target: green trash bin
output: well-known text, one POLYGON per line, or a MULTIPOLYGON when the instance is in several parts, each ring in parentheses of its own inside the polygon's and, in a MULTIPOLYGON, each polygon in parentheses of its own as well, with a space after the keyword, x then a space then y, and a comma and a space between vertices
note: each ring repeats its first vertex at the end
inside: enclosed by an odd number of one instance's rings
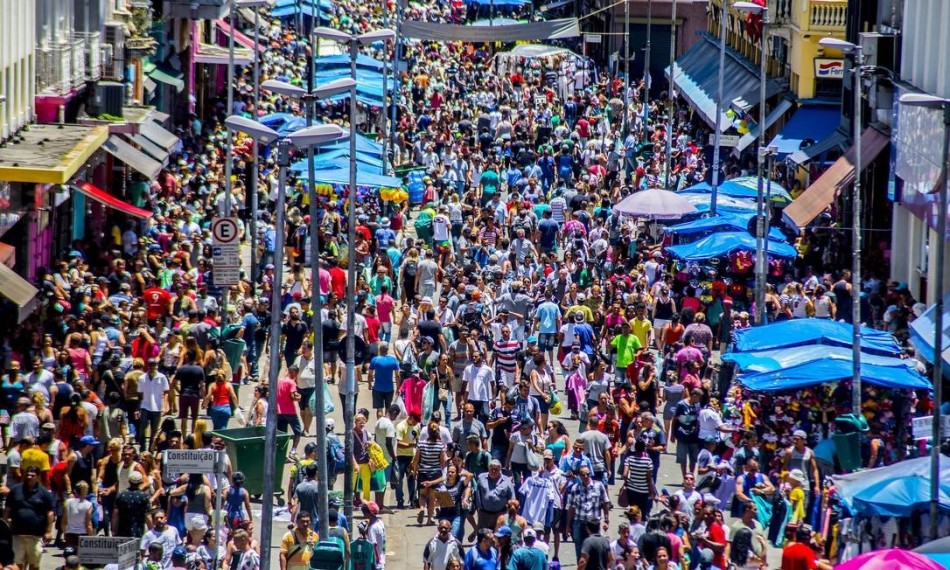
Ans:
MULTIPOLYGON (((265 427, 247 427, 214 431, 213 435, 220 437, 225 441, 228 455, 232 468, 232 472, 241 471, 246 477, 245 487, 250 495, 261 495, 264 491, 264 467, 262 458, 265 454, 265 427)), ((278 504, 283 505, 284 501, 282 497, 283 487, 284 468, 291 440, 290 434, 278 431, 277 436, 275 472, 274 493, 278 498, 278 504)))
POLYGON ((861 434, 870 430, 864 415, 844 414, 834 420, 836 431, 832 436, 836 454, 841 469, 847 472, 856 471, 862 467, 861 448, 861 434))

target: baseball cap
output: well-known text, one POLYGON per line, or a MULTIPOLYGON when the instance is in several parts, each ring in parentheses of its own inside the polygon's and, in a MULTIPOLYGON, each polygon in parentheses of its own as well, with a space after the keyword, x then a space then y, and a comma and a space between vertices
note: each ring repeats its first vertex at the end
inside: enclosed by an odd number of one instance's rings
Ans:
POLYGON ((526 538, 537 538, 537 533, 533 528, 529 527, 523 531, 523 537, 526 538))
POLYGON ((314 442, 308 442, 305 447, 305 454, 309 454, 314 453, 317 451, 317 444, 314 442))
POLYGON ((178 545, 173 549, 172 553, 172 557, 178 557, 182 558, 187 557, 187 550, 183 545, 178 545))
POLYGON ((139 471, 135 470, 129 474, 129 482, 131 483, 138 484, 142 483, 143 479, 143 475, 139 471))
POLYGON ((379 514, 380 509, 377 503, 371 501, 363 504, 363 506, 370 514, 375 516, 379 514))
POLYGON ((798 438, 807 439, 807 434, 804 430, 798 429, 800 430, 796 430, 792 433, 793 438, 798 438))
POLYGON ((511 528, 507 526, 503 526, 494 532, 495 537, 511 537, 512 533, 511 528))
POLYGON ((550 449, 545 449, 543 453, 543 457, 544 459, 548 459, 548 458, 552 459, 554 458, 553 451, 550 449))
POLYGON ((84 446, 86 445, 97 446, 101 443, 93 436, 88 435, 84 436, 80 439, 80 444, 84 446))

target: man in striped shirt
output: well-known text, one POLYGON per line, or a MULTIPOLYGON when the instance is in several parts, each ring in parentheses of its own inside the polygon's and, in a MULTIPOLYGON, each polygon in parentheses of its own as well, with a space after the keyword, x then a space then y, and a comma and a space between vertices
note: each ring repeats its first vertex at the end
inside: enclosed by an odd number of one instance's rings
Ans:
POLYGON ((497 340, 493 343, 493 351, 490 364, 496 371, 497 382, 504 395, 513 385, 517 376, 517 354, 520 349, 520 343, 511 338, 511 327, 505 324, 501 330, 501 338, 497 340))
POLYGON ((498 230, 497 230, 493 219, 488 219, 485 226, 480 231, 478 235, 478 242, 483 246, 490 249, 496 246, 498 238, 498 230))

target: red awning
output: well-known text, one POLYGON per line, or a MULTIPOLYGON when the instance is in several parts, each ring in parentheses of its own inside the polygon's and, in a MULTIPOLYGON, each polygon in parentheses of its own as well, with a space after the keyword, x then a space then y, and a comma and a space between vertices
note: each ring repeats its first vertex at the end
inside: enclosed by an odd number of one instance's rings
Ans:
POLYGON ((152 212, 139 208, 121 200, 111 195, 105 191, 87 182, 80 182, 73 187, 90 198, 94 199, 102 204, 131 216, 142 219, 146 219, 152 216, 152 212))
POLYGON ((233 30, 229 23, 222 19, 214 20, 214 24, 225 37, 233 33, 234 39, 236 43, 244 47, 252 50, 256 50, 263 53, 267 48, 262 44, 256 43, 252 38, 237 30, 233 30))

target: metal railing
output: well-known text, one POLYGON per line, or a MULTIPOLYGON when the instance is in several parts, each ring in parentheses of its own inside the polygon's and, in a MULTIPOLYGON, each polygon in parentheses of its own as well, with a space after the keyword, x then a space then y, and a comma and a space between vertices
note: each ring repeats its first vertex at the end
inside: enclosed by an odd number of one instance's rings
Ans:
POLYGON ((84 80, 100 80, 102 76, 102 42, 101 33, 97 31, 92 33, 80 32, 73 33, 74 39, 82 42, 82 52, 84 63, 84 80))

